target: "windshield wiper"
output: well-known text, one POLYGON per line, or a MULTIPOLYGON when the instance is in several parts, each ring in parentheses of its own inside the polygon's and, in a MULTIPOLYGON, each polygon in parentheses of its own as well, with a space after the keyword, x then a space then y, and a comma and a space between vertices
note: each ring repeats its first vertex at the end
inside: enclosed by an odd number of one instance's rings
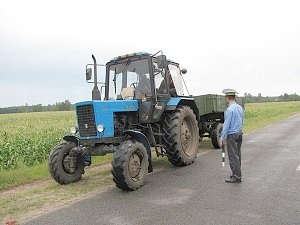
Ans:
POLYGON ((116 68, 115 66, 114 75, 114 80, 113 78, 114 83, 115 95, 116 93, 116 79, 117 77, 116 68))

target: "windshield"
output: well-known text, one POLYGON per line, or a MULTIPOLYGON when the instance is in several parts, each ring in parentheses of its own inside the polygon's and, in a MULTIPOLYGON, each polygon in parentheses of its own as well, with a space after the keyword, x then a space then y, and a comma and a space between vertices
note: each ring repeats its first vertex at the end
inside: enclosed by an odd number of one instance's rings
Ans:
POLYGON ((109 68, 109 93, 108 99, 141 99, 151 95, 150 77, 149 70, 148 60, 146 59, 135 61, 131 61, 128 58, 125 62, 117 64, 111 65, 109 68))
POLYGON ((180 70, 178 66, 171 64, 168 65, 171 76, 174 83, 174 85, 176 89, 177 95, 182 96, 188 95, 188 91, 187 91, 186 87, 183 82, 183 78, 180 72, 180 70))

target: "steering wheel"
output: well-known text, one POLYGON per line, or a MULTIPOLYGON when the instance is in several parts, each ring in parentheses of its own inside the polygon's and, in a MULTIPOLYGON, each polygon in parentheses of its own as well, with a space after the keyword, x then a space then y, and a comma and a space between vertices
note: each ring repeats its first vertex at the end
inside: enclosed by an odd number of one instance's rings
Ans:
POLYGON ((137 88, 135 87, 140 83, 135 82, 133 83, 131 83, 130 86, 131 87, 137 88))

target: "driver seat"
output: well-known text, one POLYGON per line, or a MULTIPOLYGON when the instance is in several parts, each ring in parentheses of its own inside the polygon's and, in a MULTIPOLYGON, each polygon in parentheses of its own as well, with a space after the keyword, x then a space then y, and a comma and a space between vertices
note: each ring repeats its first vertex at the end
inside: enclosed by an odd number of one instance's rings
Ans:
POLYGON ((132 100, 134 96, 134 91, 135 91, 134 87, 126 87, 128 88, 123 88, 121 91, 122 100, 123 99, 132 100))

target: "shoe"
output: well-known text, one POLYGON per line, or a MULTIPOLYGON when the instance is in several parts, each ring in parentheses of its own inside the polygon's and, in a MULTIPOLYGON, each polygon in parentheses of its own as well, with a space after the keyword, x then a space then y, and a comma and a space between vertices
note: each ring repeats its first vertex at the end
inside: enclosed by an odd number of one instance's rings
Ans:
POLYGON ((241 183, 241 179, 237 179, 233 177, 232 178, 225 180, 225 182, 230 183, 241 183))
POLYGON ((153 171, 153 169, 152 164, 149 164, 148 169, 148 173, 152 173, 153 171))

